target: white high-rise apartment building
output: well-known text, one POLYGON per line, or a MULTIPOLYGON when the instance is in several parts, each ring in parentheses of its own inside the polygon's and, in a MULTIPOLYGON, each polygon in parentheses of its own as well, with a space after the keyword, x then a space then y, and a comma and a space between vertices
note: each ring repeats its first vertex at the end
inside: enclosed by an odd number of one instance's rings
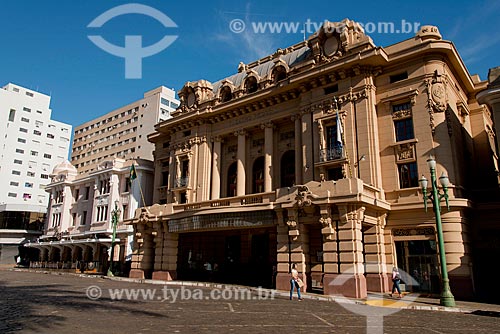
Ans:
POLYGON ((169 119, 171 114, 179 105, 179 101, 175 97, 175 90, 161 86, 144 93, 143 98, 114 110, 106 114, 75 127, 71 160, 72 165, 76 168, 79 174, 88 174, 97 170, 97 166, 103 162, 114 158, 129 159, 138 159, 153 160, 154 144, 148 141, 147 136, 155 131, 154 126, 158 123, 169 119))
MULTIPOLYGON (((49 197, 44 188, 50 181, 49 177, 55 165, 67 159, 71 142, 72 125, 51 120, 50 96, 10 83, 0 89, 0 242, 0 261, 7 256, 5 250, 7 245, 16 245, 20 243, 26 238, 39 234, 43 228, 43 219, 47 209, 49 197)), ((13 261, 9 254, 7 262, 13 261)))

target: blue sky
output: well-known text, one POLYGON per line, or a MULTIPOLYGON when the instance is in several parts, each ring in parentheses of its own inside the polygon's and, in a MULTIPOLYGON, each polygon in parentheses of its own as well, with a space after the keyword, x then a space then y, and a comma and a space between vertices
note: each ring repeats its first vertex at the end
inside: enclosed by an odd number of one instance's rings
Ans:
MULTIPOLYGON (((320 1, 229 1, 225 0, 207 1, 118 1, 88 0, 84 1, 26 0, 5 1, 0 3, 0 55, 0 85, 11 82, 52 95, 53 119, 71 124, 75 126, 140 98, 144 92, 162 85, 180 90, 185 82, 203 79, 213 82, 235 73, 240 60, 246 63, 303 40, 303 32, 254 33, 251 25, 260 22, 310 22, 309 28, 326 20, 339 21, 345 18, 364 23, 393 22, 398 28, 401 21, 438 26, 443 38, 454 42, 470 72, 479 74, 483 80, 487 78, 488 69, 500 65, 500 33, 497 22, 500 15, 500 2, 495 0, 463 1, 358 1, 354 2, 320 1), (154 44, 167 35, 179 36, 171 45, 159 53, 142 60, 142 79, 126 79, 124 59, 109 54, 99 48, 88 39, 87 35, 100 35, 110 43, 123 46, 126 35, 142 35, 143 46, 154 44), (88 28, 89 23, 101 14, 117 5, 139 3, 155 8, 169 17, 178 26, 166 28, 154 18, 137 14, 123 15, 110 20, 100 28, 88 28), (230 25, 236 18, 246 23, 246 29, 240 33, 231 32, 230 25)), ((410 34, 369 33, 376 45, 386 46, 414 36, 413 30, 410 34)))

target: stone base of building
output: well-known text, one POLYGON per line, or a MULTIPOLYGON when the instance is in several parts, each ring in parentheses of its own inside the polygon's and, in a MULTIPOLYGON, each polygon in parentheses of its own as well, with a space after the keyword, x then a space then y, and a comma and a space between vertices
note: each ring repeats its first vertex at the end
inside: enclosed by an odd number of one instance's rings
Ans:
POLYGON ((129 278, 141 279, 145 279, 145 275, 143 270, 139 269, 131 269, 129 273, 129 278))
POLYGON ((152 274, 152 279, 155 280, 171 281, 176 279, 176 271, 154 271, 152 274))
POLYGON ((367 283, 364 274, 356 274, 352 275, 348 274, 343 275, 339 274, 325 274, 323 279, 324 291, 324 295, 342 295, 346 297, 353 298, 367 298, 367 283))
POLYGON ((450 286, 452 293, 456 299, 468 300, 474 298, 474 291, 472 281, 470 277, 462 276, 451 276, 450 274, 449 278, 450 282, 450 286))
POLYGON ((376 292, 385 292, 389 291, 390 287, 389 286, 389 277, 385 274, 367 274, 366 277, 366 285, 367 291, 376 292))

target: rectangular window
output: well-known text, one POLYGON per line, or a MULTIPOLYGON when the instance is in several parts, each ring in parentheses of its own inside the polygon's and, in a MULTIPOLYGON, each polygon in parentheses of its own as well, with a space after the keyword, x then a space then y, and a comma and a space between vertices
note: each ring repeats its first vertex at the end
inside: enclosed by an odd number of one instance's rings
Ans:
POLYGON ((170 103, 170 107, 176 109, 177 109, 179 105, 176 103, 172 101, 170 103))
POLYGON ((14 164, 22 164, 23 163, 22 160, 14 159, 14 164))
POLYGON ((15 109, 10 109, 9 117, 9 121, 11 121, 11 122, 15 120, 15 111, 16 113, 15 109))
POLYGON ((17 141, 20 143, 26 143, 26 139, 20 138, 19 137, 17 141))
POLYGON ((35 177, 35 173, 33 172, 28 171, 27 174, 28 177, 35 177))
POLYGON ((50 159, 51 158, 51 154, 49 154, 45 153, 44 156, 44 158, 50 159))
POLYGON ((16 149, 16 153, 24 154, 22 153, 24 153, 24 150, 22 149, 16 149))
POLYGON ((28 129, 24 128, 19 128, 19 131, 25 133, 29 132, 28 131, 28 129))
POLYGON ((33 183, 27 182, 25 182, 25 187, 28 188, 33 188, 33 183))
POLYGON ((42 111, 40 110, 35 111, 40 114, 42 114, 42 111))
POLYGON ((405 72, 396 74, 390 76, 390 83, 394 83, 408 78, 408 75, 406 71, 405 72))
POLYGON ((38 120, 35 121, 35 126, 38 127, 42 127, 43 126, 43 122, 38 120))
POLYGON ((398 117, 394 121, 395 136, 397 142, 412 139, 414 139, 414 133, 412 116, 411 109, 411 105, 408 101, 408 103, 397 104, 392 106, 393 117, 398 117))
POLYGON ((14 92, 19 92, 20 91, 19 88, 15 87, 13 89, 14 92))
POLYGON ((28 119, 24 117, 23 118, 22 116, 21 121, 28 123, 29 123, 29 119, 28 119))
POLYGON ((19 186, 19 182, 15 182, 11 181, 10 184, 10 186, 19 186))
POLYGON ((32 97, 34 96, 34 94, 30 92, 27 91, 26 94, 27 96, 32 97))
POLYGON ((24 193, 23 195, 23 199, 27 200, 30 199, 31 199, 31 194, 27 193, 24 193))
POLYGON ((77 213, 72 213, 72 226, 75 226, 76 224, 77 213))
POLYGON ((410 162, 412 163, 400 164, 398 166, 400 189, 416 187, 418 187, 418 176, 417 163, 415 162, 410 162))
POLYGON ((327 161, 339 159, 343 158, 343 151, 342 144, 338 137, 337 132, 337 125, 333 126, 326 127, 326 151, 321 153, 323 161, 327 161))
POLYGON ((17 197, 17 194, 15 193, 8 193, 9 198, 10 197, 15 197, 13 198, 17 197))
POLYGON ((23 111, 27 112, 31 112, 31 109, 26 107, 25 108, 24 106, 23 111))
POLYGON ((37 130, 35 130, 34 129, 33 134, 40 136, 41 134, 41 132, 37 130))
POLYGON ((396 142, 412 139, 414 138, 413 125, 412 119, 410 118, 406 118, 408 119, 398 120, 394 121, 395 130, 396 136, 396 142))
POLYGON ((87 200, 89 199, 90 193, 90 186, 87 186, 85 189, 85 194, 84 199, 87 200))
POLYGON ((83 211, 82 213, 82 217, 81 220, 80 225, 86 225, 87 217, 87 211, 83 211))
POLYGON ((13 170, 12 173, 14 175, 21 175, 21 172, 16 170, 13 170))
POLYGON ((48 179, 49 177, 49 175, 45 174, 41 174, 41 178, 44 179, 48 179))
POLYGON ((169 101, 167 99, 163 98, 161 98, 161 104, 168 106, 169 106, 169 101))
POLYGON ((36 151, 32 151, 29 153, 33 156, 38 156, 38 152, 36 151))
POLYGON ((49 133, 47 134, 47 138, 54 139, 54 135, 49 133))

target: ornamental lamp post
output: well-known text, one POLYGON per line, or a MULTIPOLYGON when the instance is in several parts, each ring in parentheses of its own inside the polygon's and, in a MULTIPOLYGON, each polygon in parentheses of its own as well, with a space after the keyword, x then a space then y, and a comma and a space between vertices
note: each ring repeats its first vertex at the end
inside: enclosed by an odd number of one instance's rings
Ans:
POLYGON ((112 226, 113 230, 112 235, 110 259, 110 265, 107 272, 107 276, 114 276, 113 272, 114 266, 114 247, 116 236, 116 232, 117 226, 121 212, 121 211, 118 207, 119 200, 115 200, 115 207, 113 211, 111 212, 112 216, 112 226))
POLYGON ((442 228, 441 213, 440 202, 444 197, 446 205, 449 211, 448 191, 449 181, 448 177, 444 173, 439 177, 439 181, 443 189, 443 193, 440 193, 436 180, 436 161, 431 155, 427 161, 428 168, 429 166, 431 177, 431 192, 428 196, 427 190, 428 181, 423 174, 419 182, 422 189, 424 206, 427 213, 427 201, 429 198, 432 202, 435 215, 436 224, 441 268, 442 283, 440 299, 440 305, 444 306, 453 307, 455 306, 455 300, 450 288, 448 276, 445 249, 442 228))

